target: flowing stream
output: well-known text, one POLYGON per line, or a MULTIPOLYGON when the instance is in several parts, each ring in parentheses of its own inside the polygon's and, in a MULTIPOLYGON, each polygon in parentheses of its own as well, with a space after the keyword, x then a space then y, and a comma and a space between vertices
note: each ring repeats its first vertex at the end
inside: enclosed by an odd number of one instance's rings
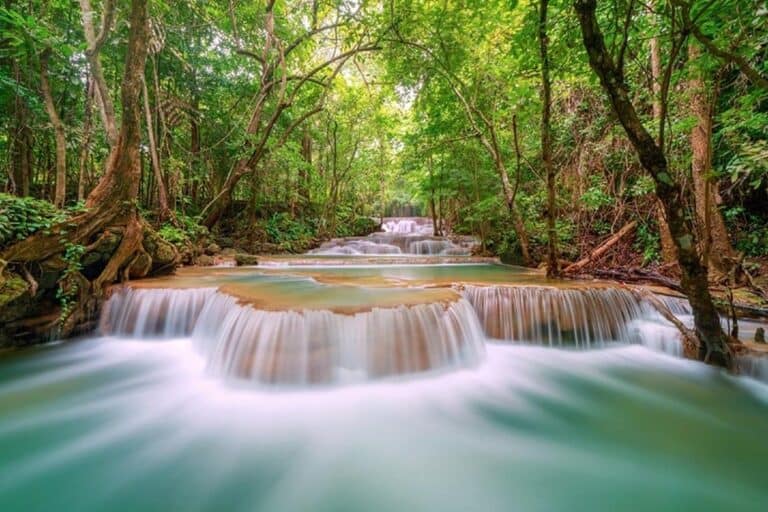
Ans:
MULTIPOLYGON (((175 276, 141 281, 115 289, 103 312, 98 332, 89 337, 0 355, 0 511, 68 510, 467 511, 649 510, 764 511, 768 501, 768 384, 768 356, 741 359, 742 377, 682 359, 677 331, 632 289, 610 284, 549 281, 539 272, 477 260, 469 255, 472 241, 434 237, 425 219, 386 219, 383 234, 332 242, 322 253, 259 267, 183 269, 175 276), (365 252, 363 243, 398 248, 365 252)), ((664 303, 685 322, 691 322, 687 301, 665 295, 664 303)), ((749 336, 760 323, 744 322, 740 331, 749 336)))

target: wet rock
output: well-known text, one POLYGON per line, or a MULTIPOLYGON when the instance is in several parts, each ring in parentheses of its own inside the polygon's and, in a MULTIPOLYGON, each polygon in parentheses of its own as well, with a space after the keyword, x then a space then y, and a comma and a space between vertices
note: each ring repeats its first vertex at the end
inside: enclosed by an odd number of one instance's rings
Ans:
POLYGON ((162 269, 166 269, 168 271, 172 271, 176 263, 180 260, 180 256, 174 245, 158 236, 153 230, 145 230, 144 234, 143 245, 144 249, 148 253, 152 260, 152 273, 157 272, 162 269))
POLYGON ((219 245, 215 243, 210 243, 205 249, 205 254, 212 256, 216 255, 220 253, 222 249, 219 245))
POLYGON ((755 332, 754 341, 757 343, 765 344, 766 342, 765 336, 765 332, 764 328, 760 327, 758 327, 755 332))
POLYGON ((243 253, 239 253, 235 255, 235 259, 237 266, 249 266, 258 264, 258 257, 255 255, 243 253))
POLYGON ((29 284, 20 276, 14 273, 6 272, 0 275, 0 321, 7 321, 16 317, 16 313, 23 312, 15 310, 19 308, 25 308, 25 296, 28 296, 29 284))

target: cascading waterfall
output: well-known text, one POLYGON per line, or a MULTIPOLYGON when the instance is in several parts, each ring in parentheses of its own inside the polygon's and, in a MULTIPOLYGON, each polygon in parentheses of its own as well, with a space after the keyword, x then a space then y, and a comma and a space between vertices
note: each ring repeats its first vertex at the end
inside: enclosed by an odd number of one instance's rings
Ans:
POLYGON ((109 300, 101 322, 102 332, 140 337, 177 337, 192 336, 195 344, 207 359, 209 367, 216 374, 255 381, 296 385, 363 380, 425 371, 474 366, 481 360, 484 353, 483 334, 471 306, 463 299, 448 303, 437 303, 391 308, 377 308, 353 314, 340 314, 325 310, 279 311, 263 311, 239 304, 237 299, 212 289, 177 290, 173 289, 124 289, 117 290, 109 300))
POLYGON ((629 339, 628 327, 632 321, 648 316, 648 307, 639 301, 631 292, 615 288, 562 289, 550 287, 528 286, 464 286, 463 295, 474 308, 487 335, 491 338, 555 346, 573 346, 581 348, 600 346, 609 341, 625 341, 629 339))
MULTIPOLYGON (((561 347, 598 348, 614 342, 639 344, 677 357, 683 356, 679 332, 651 306, 630 291, 616 287, 560 288, 546 286, 458 285, 463 300, 394 307, 377 307, 350 315, 326 310, 260 311, 212 288, 177 289, 167 288, 120 288, 113 294, 102 312, 101 329, 104 333, 142 338, 178 338, 191 337, 215 374, 258 381, 294 384, 327 383, 371 379, 385 376, 472 366, 482 358, 485 338, 561 347)), ((737 355, 737 365, 741 374, 768 381, 768 354, 737 355)), ((692 322, 690 306, 684 298, 659 296, 663 303, 686 323, 692 322)), ((758 322, 740 321, 740 331, 751 336, 758 322)))
POLYGON ((374 233, 366 237, 351 237, 334 239, 324 243, 317 249, 310 251, 310 254, 325 255, 391 255, 396 254, 442 256, 461 256, 470 255, 473 247, 477 245, 477 240, 472 237, 452 237, 453 239, 434 236, 432 221, 426 218, 389 218, 382 223, 382 232, 374 233))
POLYGON ((189 336, 193 330, 203 308, 217 293, 215 288, 184 289, 150 288, 135 289, 128 287, 123 287, 116 290, 106 303, 102 311, 100 322, 100 332, 116 335, 125 335, 137 338, 152 337, 172 338, 189 336))

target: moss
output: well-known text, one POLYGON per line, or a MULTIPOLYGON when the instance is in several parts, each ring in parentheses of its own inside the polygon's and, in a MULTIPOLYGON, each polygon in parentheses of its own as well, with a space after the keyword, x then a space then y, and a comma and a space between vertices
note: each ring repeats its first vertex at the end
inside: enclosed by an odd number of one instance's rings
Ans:
POLYGON ((143 245, 146 252, 151 256, 154 268, 167 266, 177 261, 179 257, 178 252, 173 244, 163 239, 155 232, 147 229, 144 233, 143 245))
POLYGON ((0 275, 0 309, 1 309, 22 296, 28 291, 29 285, 23 278, 13 273, 6 272, 0 275))

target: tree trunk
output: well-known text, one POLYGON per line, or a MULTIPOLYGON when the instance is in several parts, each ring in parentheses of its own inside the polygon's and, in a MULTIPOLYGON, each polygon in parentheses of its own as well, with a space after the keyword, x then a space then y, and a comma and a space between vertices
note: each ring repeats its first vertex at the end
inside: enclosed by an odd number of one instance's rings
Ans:
POLYGON ((719 317, 708 288, 708 271, 699 258, 694 232, 687 220, 683 206, 681 186, 671 178, 665 153, 644 127, 630 99, 630 92, 624 80, 620 65, 616 64, 607 49, 596 16, 596 0, 575 0, 574 4, 580 23, 584 45, 589 57, 590 65, 598 76, 618 118, 637 153, 641 163, 654 180, 657 195, 662 202, 677 251, 682 276, 681 285, 689 299, 693 312, 695 329, 700 341, 699 359, 716 365, 731 367, 732 361, 725 334, 720 325, 719 317))
POLYGON ((45 109, 49 117, 52 126, 54 130, 55 140, 56 165, 54 203, 56 207, 63 208, 66 198, 66 139, 64 126, 57 111, 48 79, 48 63, 51 52, 51 48, 46 48, 40 56, 40 73, 41 89, 44 100, 45 109))
POLYGON ((542 162, 546 176, 547 190, 547 233, 548 237, 547 252, 547 277, 554 277, 560 274, 557 255, 557 234, 555 222, 556 210, 556 195, 555 184, 556 174, 552 159, 551 106, 550 66, 548 52, 547 20, 548 0, 540 0, 540 5, 538 34, 540 47, 542 83, 542 103, 541 140, 542 162))
POLYGON ((151 162, 156 184, 159 207, 159 212, 158 219, 162 221, 171 217, 171 212, 169 206, 167 191, 163 178, 159 158, 157 146, 155 139, 152 117, 149 101, 148 91, 146 85, 146 80, 142 78, 142 91, 144 110, 146 122, 146 129, 148 137, 151 162))
POLYGON ((91 138, 92 116, 92 107, 95 91, 94 81, 89 77, 87 81, 84 109, 83 136, 81 143, 81 148, 79 160, 78 191, 77 200, 81 201, 85 199, 86 182, 88 175, 87 169, 88 165, 91 138))
POLYGON ((117 134, 115 110, 103 72, 99 55, 99 51, 111 29, 115 11, 115 0, 104 0, 104 11, 102 15, 102 25, 98 35, 95 31, 93 19, 95 14, 89 0, 80 0, 83 26, 87 45, 85 53, 90 69, 91 75, 96 85, 96 96, 102 121, 111 148, 117 143, 118 132, 117 134))
MULTIPOLYGON (((652 107, 653 111, 653 117, 657 124, 662 122, 661 91, 661 58, 658 38, 655 34, 650 40, 651 74, 652 81, 651 86, 653 97, 652 107)), ((659 230, 661 250, 661 255, 663 263, 671 263, 677 260, 676 250, 674 244, 664 212, 664 208, 660 201, 656 198, 653 206, 656 212, 656 218, 659 230)))
MULTIPOLYGON (((60 336, 68 336, 95 312, 103 299, 106 286, 118 280, 145 276, 152 271, 157 272, 173 268, 178 260, 178 254, 172 245, 159 238, 141 219, 136 206, 141 178, 141 104, 142 80, 147 51, 147 19, 146 0, 131 0, 130 27, 122 87, 122 121, 116 144, 111 149, 103 176, 86 201, 87 210, 52 227, 47 231, 40 231, 0 253, 0 258, 6 262, 10 270, 23 273, 31 262, 56 268, 70 254, 70 248, 79 247, 84 255, 95 251, 98 256, 97 276, 90 281, 78 271, 70 272, 61 271, 58 277, 59 297, 67 297, 66 307, 61 307, 60 336)), ((16 320, 23 323, 24 318, 51 312, 49 303, 42 301, 43 294, 26 298, 33 305, 16 320)))
MULTIPOLYGON (((728 274, 735 259, 735 252, 730 243, 724 220, 718 206, 717 181, 711 176, 712 168, 712 113, 714 103, 708 91, 704 78, 700 72, 695 72, 688 83, 691 102, 690 109, 697 122, 691 132, 692 164, 692 177, 701 255, 704 265, 714 269, 722 276, 728 274)), ((692 43, 689 47, 689 60, 696 60, 700 55, 700 49, 692 43)))

